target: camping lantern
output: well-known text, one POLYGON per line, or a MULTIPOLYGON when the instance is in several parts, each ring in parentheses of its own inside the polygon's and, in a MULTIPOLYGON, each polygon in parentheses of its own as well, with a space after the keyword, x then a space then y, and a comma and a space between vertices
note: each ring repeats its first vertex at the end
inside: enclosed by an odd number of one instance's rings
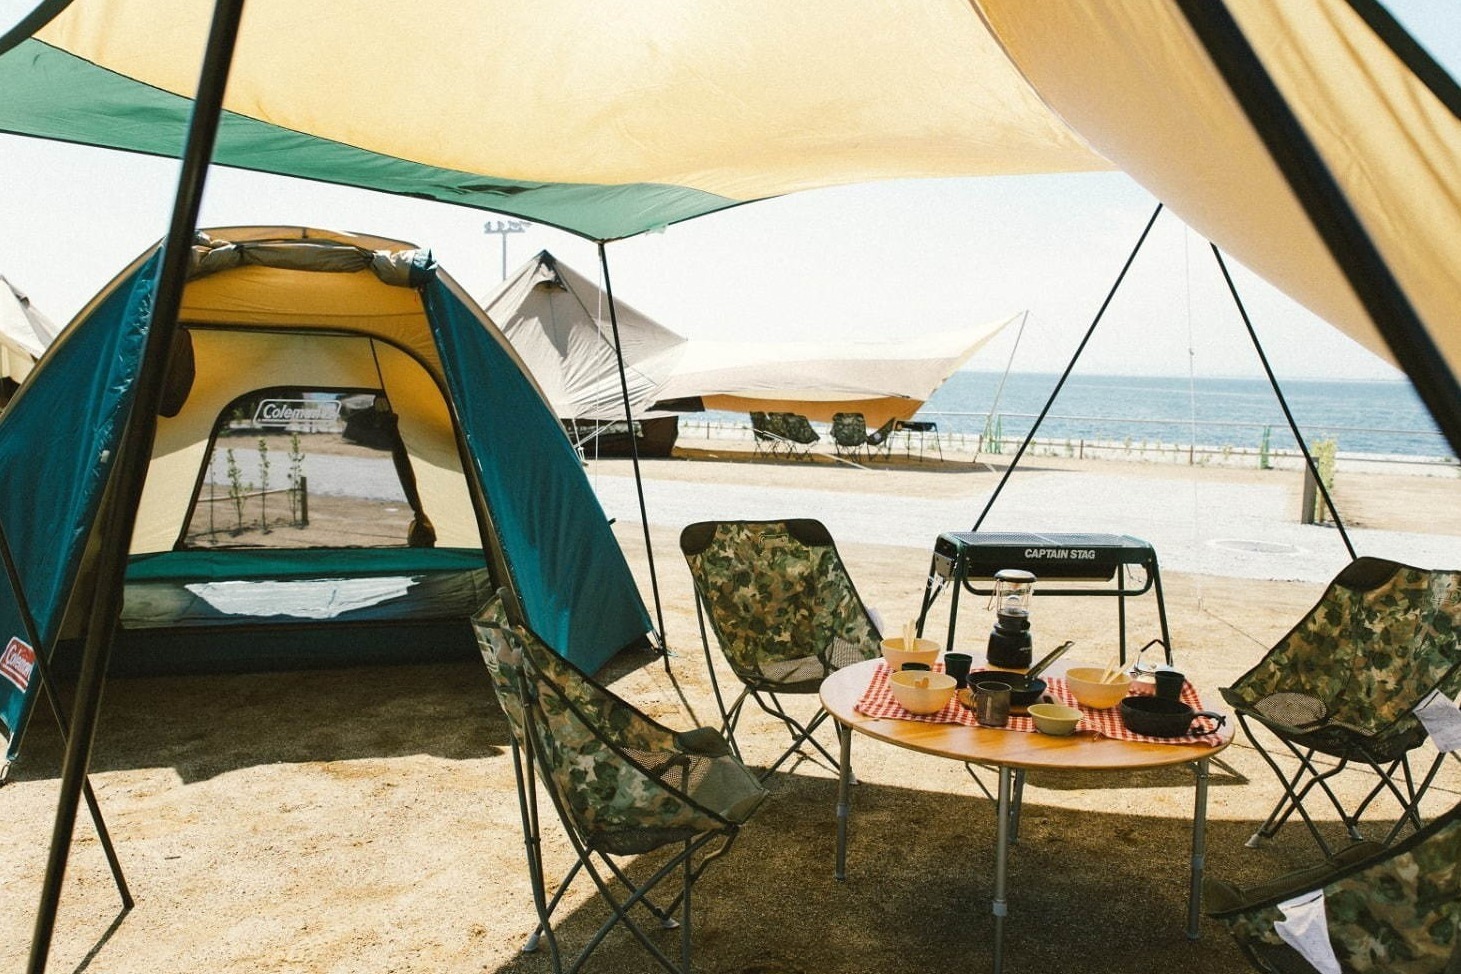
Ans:
POLYGON ((1029 668, 1032 660, 1032 642, 1029 630, 1029 609, 1036 578, 1031 572, 1015 569, 1004 569, 995 573, 991 605, 996 611, 996 623, 990 634, 986 659, 992 666, 1016 669, 1029 668))

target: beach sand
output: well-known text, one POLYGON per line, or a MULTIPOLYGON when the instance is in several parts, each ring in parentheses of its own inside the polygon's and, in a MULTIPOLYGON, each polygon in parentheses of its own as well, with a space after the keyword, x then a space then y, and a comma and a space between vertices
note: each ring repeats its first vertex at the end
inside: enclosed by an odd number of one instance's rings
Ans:
MULTIPOLYGON (((197 677, 125 678, 108 683, 91 775, 138 905, 124 916, 83 808, 48 970, 108 972, 547 972, 547 955, 518 953, 533 925, 506 728, 479 660, 450 664, 197 677)), ((911 972, 989 968, 994 811, 962 766, 858 739, 848 879, 833 880, 835 776, 810 761, 772 777, 769 798, 734 848, 695 888, 695 968, 712 973, 911 972)), ((1198 943, 1184 936, 1192 776, 1184 768, 1121 776, 1030 774, 1019 841, 1011 856, 1005 964, 1010 972, 1238 972, 1247 968, 1219 925, 1204 918, 1198 943)), ((1323 580, 1283 580, 1163 570, 1177 662, 1204 691, 1204 702, 1255 662, 1319 596, 1323 580)), ((654 492, 745 487, 775 500, 808 492, 835 514, 841 499, 891 510, 954 495, 978 502, 997 474, 973 464, 903 464, 870 477, 831 464, 661 461, 643 464, 654 492)), ((61 749, 51 718, 41 707, 0 801, 6 826, 0 838, 0 971, 24 970, 55 806, 61 749)), ((599 675, 618 692, 673 727, 713 723, 715 710, 677 534, 685 519, 661 518, 651 505, 651 536, 672 666, 644 652, 622 654, 599 675)), ((1207 873, 1245 884, 1315 860, 1318 848, 1296 824, 1258 850, 1243 846, 1280 792, 1274 777, 1242 735, 1212 766, 1207 873)), ((1368 530, 1457 540, 1456 478, 1341 479, 1339 496, 1368 530)), ((933 535, 910 535, 900 544, 871 543, 850 528, 838 545, 864 597, 895 628, 918 609, 933 535)), ((1113 603, 1037 595, 1033 615, 1037 651, 1074 638, 1073 657, 1104 663, 1115 648, 1113 603)), ((1158 466, 1039 459, 1038 467, 1095 499, 1108 483, 1171 478, 1158 466)), ((604 914, 585 884, 564 903, 562 935, 569 950, 590 935, 604 914)), ((649 971, 653 966, 627 935, 613 934, 588 964, 591 971, 649 971)), ((768 719, 749 715, 740 738, 751 764, 780 752, 783 732, 768 719)), ((615 529, 648 598, 651 581, 638 517, 620 514, 615 529)), ((1216 492, 1268 485, 1273 471, 1191 470, 1216 492)), ((1434 815, 1461 798, 1461 762, 1449 762, 1425 806, 1434 815)), ((960 618, 961 642, 976 648, 988 632, 989 614, 967 599, 960 618)), ((563 834, 548 814, 544 847, 551 879, 571 863, 563 834)), ((1132 601, 1132 645, 1155 635, 1150 598, 1132 601)), ((603 485, 624 477, 627 460, 591 464, 590 476, 603 485)), ((931 616, 930 629, 943 632, 945 602, 931 616)), ((699 509, 697 517, 739 516, 733 510, 699 509)), ((1149 526, 1133 518, 1127 531, 1143 537, 1149 526)), ((717 658, 723 687, 734 682, 717 658)))

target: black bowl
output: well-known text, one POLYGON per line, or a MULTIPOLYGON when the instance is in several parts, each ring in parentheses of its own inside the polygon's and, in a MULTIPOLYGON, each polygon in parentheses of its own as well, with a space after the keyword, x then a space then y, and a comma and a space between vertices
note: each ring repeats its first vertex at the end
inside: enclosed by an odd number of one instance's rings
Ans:
POLYGON ((1134 733, 1155 737, 1170 737, 1187 736, 1208 731, 1194 731, 1192 724, 1197 717, 1211 718, 1216 721, 1215 729, 1222 726, 1226 716, 1210 711, 1194 711, 1192 707, 1177 701, 1148 696, 1129 696, 1121 702, 1120 713, 1126 728, 1134 733))
POLYGON ((1041 678, 1029 679, 1023 673, 995 670, 979 670, 970 673, 966 685, 971 688, 981 682, 998 682, 1011 686, 1011 708, 1023 708, 1038 702, 1041 696, 1047 689, 1046 681, 1041 678))

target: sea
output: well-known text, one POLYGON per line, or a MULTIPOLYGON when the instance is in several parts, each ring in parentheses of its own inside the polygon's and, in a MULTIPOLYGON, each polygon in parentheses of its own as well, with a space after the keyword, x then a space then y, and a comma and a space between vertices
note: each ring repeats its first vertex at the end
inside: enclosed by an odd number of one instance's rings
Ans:
MULTIPOLYGON (((1265 378, 1166 377, 1071 374, 1036 434, 1043 441, 1194 444, 1214 448, 1293 450, 1297 446, 1273 389, 1265 378)), ((1414 459, 1454 460, 1452 452, 1408 381, 1313 379, 1281 380, 1283 394, 1303 436, 1310 445, 1332 439, 1337 452, 1414 459)), ((939 430, 974 435, 996 431, 1004 438, 1018 440, 1026 435, 1059 380, 1059 374, 958 371, 952 375, 925 404, 915 418, 937 422, 939 430)))

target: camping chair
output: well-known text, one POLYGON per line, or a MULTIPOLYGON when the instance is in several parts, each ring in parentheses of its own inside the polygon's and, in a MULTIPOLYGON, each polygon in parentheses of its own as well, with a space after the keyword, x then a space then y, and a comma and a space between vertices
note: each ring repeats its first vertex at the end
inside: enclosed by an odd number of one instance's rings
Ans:
POLYGON ((809 743, 835 768, 838 762, 812 735, 828 715, 820 707, 805 725, 791 716, 778 698, 783 694, 815 695, 827 674, 847 665, 880 655, 880 635, 842 563, 826 527, 813 519, 765 522, 707 521, 685 527, 679 541, 695 584, 697 613, 707 665, 726 734, 739 755, 734 733, 748 698, 787 726, 793 742, 762 774, 763 781, 794 753, 809 757, 802 747, 809 743), (711 656, 708 632, 713 631, 724 655, 743 688, 731 706, 726 707, 711 656))
POLYGON ((753 433, 754 447, 754 456, 764 455, 774 457, 781 442, 771 429, 768 413, 761 411, 753 411, 749 413, 753 433))
POLYGON ((1312 974, 1321 969, 1285 939, 1275 926, 1291 918, 1298 904, 1315 897, 1322 904, 1325 927, 1315 938, 1321 952, 1327 943, 1344 974, 1461 974, 1461 806, 1457 806, 1402 842, 1388 847, 1368 842, 1352 846, 1331 860, 1250 889, 1242 889, 1208 878, 1203 889, 1204 911, 1224 924, 1256 970, 1276 974, 1312 974))
POLYGON ((867 445, 868 435, 865 419, 862 413, 852 412, 840 412, 833 415, 831 431, 836 454, 840 457, 848 456, 857 457, 867 445))
POLYGON ((729 850, 740 828, 767 794, 713 728, 676 733, 660 725, 602 687, 553 652, 532 631, 508 624, 499 597, 473 620, 481 651, 511 730, 512 751, 529 873, 539 924, 523 949, 531 953, 546 934, 554 972, 564 971, 551 916, 580 871, 588 874, 612 913, 566 969, 576 972, 614 926, 622 923, 667 972, 690 972, 692 886, 708 864, 729 850), (548 792, 578 859, 548 898, 538 820, 537 781, 548 792), (630 915, 642 905, 666 928, 680 927, 679 963, 667 956, 630 915), (638 886, 615 858, 648 853, 664 847, 675 847, 667 860, 638 886), (655 886, 679 873, 681 889, 664 908, 648 899, 655 886))
POLYGON ((1251 741, 1282 783, 1284 794, 1249 845, 1274 835, 1296 810, 1326 854, 1331 851, 1303 803, 1316 786, 1328 797, 1353 841, 1362 839, 1358 820, 1377 797, 1387 790, 1400 804, 1402 813, 1384 841, 1390 843, 1407 821, 1420 829, 1419 803, 1445 757, 1439 754, 1417 788, 1409 754, 1427 739, 1427 731, 1413 711, 1437 690, 1453 700, 1461 689, 1461 572, 1429 572, 1366 556, 1355 560, 1333 580, 1318 603, 1259 663, 1222 692, 1251 741), (1330 782, 1352 762, 1372 770, 1379 780, 1349 812, 1330 782), (1254 732, 1262 726, 1299 759, 1297 771, 1288 776, 1254 732), (1336 760, 1323 769, 1313 760, 1317 753, 1336 760))
POLYGON ((803 458, 810 459, 811 446, 819 441, 820 437, 805 416, 793 413, 771 413, 769 417, 773 434, 779 438, 788 450, 788 455, 794 458, 803 458))
POLYGON ((876 455, 880 455, 885 459, 891 459, 891 438, 898 421, 891 418, 876 430, 868 434, 866 438, 866 446, 869 459, 876 455))

